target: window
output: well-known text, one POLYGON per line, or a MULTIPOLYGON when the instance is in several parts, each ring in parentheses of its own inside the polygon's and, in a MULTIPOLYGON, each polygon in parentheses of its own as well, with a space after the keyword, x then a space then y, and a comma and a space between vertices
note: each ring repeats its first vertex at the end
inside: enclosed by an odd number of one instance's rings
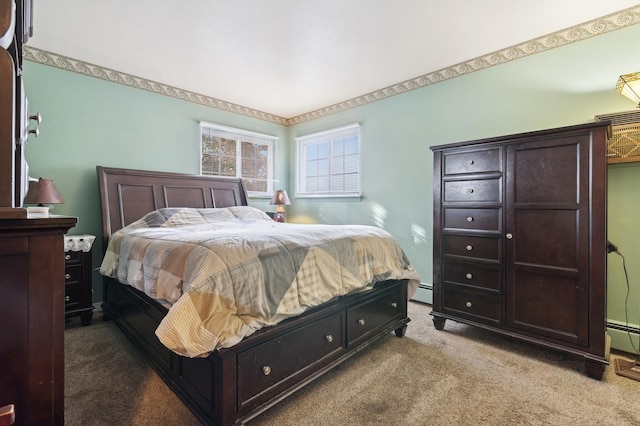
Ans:
POLYGON ((296 195, 304 197, 323 196, 360 196, 360 178, 359 174, 360 164, 360 148, 359 125, 355 124, 318 133, 296 138, 298 156, 297 185, 296 195))
POLYGON ((274 170, 274 148, 276 137, 208 123, 201 122, 201 175, 208 175, 238 177, 243 177, 249 195, 258 196, 269 196, 273 193, 274 170))

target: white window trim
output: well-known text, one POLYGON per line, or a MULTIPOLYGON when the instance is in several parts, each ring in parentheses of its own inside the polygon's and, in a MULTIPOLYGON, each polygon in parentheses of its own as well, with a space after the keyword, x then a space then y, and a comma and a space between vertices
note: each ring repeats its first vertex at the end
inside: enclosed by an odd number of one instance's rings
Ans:
MULTIPOLYGON (((279 139, 279 137, 222 125, 217 124, 204 121, 200 121, 199 142, 199 174, 203 175, 202 166, 202 128, 206 128, 231 134, 241 136, 264 140, 269 147, 269 167, 267 179, 267 192, 247 191, 249 196, 255 198, 271 198, 274 192, 275 174, 275 165, 276 143, 279 139)), ((236 158, 237 165, 236 169, 240 174, 242 170, 241 163, 241 159, 237 153, 236 158)))
POLYGON ((361 165, 362 160, 360 124, 358 123, 351 124, 318 132, 301 136, 294 138, 296 147, 296 187, 295 196, 299 198, 361 198, 362 194, 361 165), (303 152, 302 147, 307 140, 320 139, 327 135, 331 135, 331 137, 339 136, 340 133, 350 133, 353 129, 357 129, 358 141, 358 177, 359 181, 358 186, 358 191, 350 192, 307 192, 301 191, 302 187, 301 176, 303 172, 303 152))

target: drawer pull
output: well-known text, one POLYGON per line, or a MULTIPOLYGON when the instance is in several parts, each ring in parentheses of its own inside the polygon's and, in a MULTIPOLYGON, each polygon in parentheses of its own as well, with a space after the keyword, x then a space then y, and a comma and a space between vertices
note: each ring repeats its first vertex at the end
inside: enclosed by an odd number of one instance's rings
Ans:
POLYGON ((474 160, 468 160, 468 164, 471 165, 473 165, 475 163, 474 160))
POLYGON ((467 192, 468 190, 468 193, 472 194, 470 193, 474 193, 474 189, 472 188, 468 188, 467 192))
POLYGON ((365 320, 363 319, 359 319, 358 318, 357 323, 360 325, 364 326, 365 324, 365 320))
POLYGON ((330 343, 333 342, 334 339, 332 335, 330 334, 329 334, 325 336, 325 340, 330 343))
POLYGON ((467 222, 473 222, 474 218, 470 216, 466 218, 467 222))
POLYGON ((466 278, 470 280, 471 278, 472 280, 473 276, 471 273, 467 273, 466 276, 466 278))
POLYGON ((467 245, 466 248, 467 251, 469 251, 473 250, 473 246, 471 245, 467 245))
POLYGON ((270 375, 271 371, 271 367, 267 365, 262 367, 263 374, 266 376, 270 375))
POLYGON ((67 274, 69 273, 65 274, 65 280, 67 280, 71 278, 71 274, 67 274))
POLYGON ((513 234, 511 233, 507 233, 506 236, 507 239, 511 240, 513 238, 513 234))
POLYGON ((466 307, 470 308, 472 307, 472 303, 469 301, 468 301, 465 303, 466 307))
POLYGON ((68 255, 65 255, 65 260, 67 261, 71 259, 71 255, 70 254, 66 254, 68 255))
POLYGON ((390 305, 393 308, 397 308, 398 306, 397 302, 393 301, 395 302, 391 302, 390 305))
POLYGON ((70 300, 70 296, 65 296, 65 302, 69 302, 70 300))

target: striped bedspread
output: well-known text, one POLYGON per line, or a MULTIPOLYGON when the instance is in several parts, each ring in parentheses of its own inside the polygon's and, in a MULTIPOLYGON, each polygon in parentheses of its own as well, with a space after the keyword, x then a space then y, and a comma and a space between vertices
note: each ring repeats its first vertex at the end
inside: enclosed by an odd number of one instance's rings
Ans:
POLYGON ((100 269, 102 274, 134 287, 157 299, 164 299, 172 305, 156 332, 161 342, 176 353, 190 357, 206 356, 216 349, 229 347, 263 327, 273 325, 341 295, 370 288, 377 282, 392 279, 410 279, 410 295, 415 291, 420 279, 395 239, 385 230, 371 226, 285 224, 273 222, 263 211, 247 206, 207 209, 171 208, 156 210, 112 235, 100 269))

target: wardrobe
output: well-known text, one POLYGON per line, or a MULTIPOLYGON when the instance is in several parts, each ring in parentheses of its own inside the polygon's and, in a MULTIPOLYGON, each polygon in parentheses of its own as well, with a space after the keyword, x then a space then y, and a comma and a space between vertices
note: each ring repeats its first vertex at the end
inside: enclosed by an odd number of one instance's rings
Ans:
POLYGON ((431 147, 434 157, 434 184, 433 275, 434 295, 432 315, 435 328, 442 330, 447 319, 479 327, 584 358, 586 375, 600 380, 608 362, 609 344, 606 332, 606 254, 607 172, 606 149, 611 130, 610 122, 598 122, 431 147))

